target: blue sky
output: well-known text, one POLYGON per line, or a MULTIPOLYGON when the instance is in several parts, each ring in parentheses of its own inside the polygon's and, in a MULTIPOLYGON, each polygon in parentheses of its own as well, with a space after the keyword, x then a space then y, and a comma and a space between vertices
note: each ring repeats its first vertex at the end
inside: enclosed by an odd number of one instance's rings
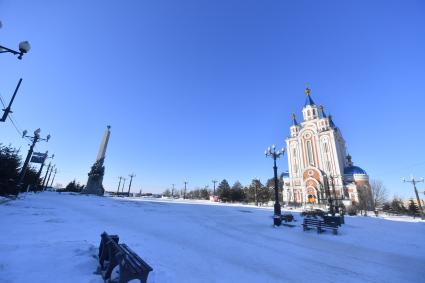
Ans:
MULTIPOLYGON (((5 100, 9 99, 19 78, 23 78, 21 89, 13 107, 14 117, 21 129, 32 131, 40 126, 43 134, 52 134, 51 142, 37 144, 37 150, 54 152, 59 170, 57 181, 65 185, 75 178, 83 184, 94 161, 106 125, 111 124, 111 137, 106 159, 105 188, 113 190, 118 186, 118 176, 134 173, 133 190, 161 192, 173 183, 181 189, 184 179, 189 180, 189 188, 210 185, 212 179, 240 180, 245 185, 256 175, 264 180, 272 175, 272 162, 263 156, 264 149, 275 142, 280 147, 289 133, 291 113, 295 112, 300 119, 306 84, 311 87, 313 99, 331 113, 343 134, 354 163, 367 171, 371 178, 382 180, 391 193, 407 197, 413 196, 412 187, 401 182, 402 177, 411 174, 425 176, 424 131, 423 118, 425 99, 425 3, 421 1, 205 1, 4 1, 0 1, 0 21, 4 22, 0 34, 0 44, 14 48, 20 40, 29 40, 33 49, 20 61, 6 53, 0 56, 0 93, 5 100)), ((0 125, 0 141, 27 150, 27 145, 9 122, 0 125)), ((287 156, 279 162, 279 171, 287 168, 287 156)))

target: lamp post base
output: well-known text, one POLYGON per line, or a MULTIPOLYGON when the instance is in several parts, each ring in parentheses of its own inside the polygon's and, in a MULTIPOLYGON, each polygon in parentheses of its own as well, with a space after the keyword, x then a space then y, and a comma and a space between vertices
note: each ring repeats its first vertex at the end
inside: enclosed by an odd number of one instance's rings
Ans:
POLYGON ((282 222, 281 216, 279 215, 274 215, 273 219, 274 225, 275 226, 280 226, 282 222))
POLYGON ((282 222, 281 215, 281 208, 280 203, 276 202, 274 205, 274 218, 273 216, 274 221, 274 225, 276 226, 280 226, 282 222))

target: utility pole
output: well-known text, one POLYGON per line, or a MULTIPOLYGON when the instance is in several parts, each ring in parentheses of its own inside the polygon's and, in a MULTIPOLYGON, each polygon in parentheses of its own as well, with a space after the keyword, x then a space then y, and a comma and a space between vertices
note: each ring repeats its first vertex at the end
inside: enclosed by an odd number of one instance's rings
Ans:
POLYGON ((184 187, 183 199, 187 198, 186 197, 186 192, 188 181, 184 181, 185 189, 184 187))
POLYGON ((48 186, 52 172, 55 167, 55 166, 54 164, 51 168, 48 178, 46 184, 44 188, 44 190, 46 190, 48 186))
POLYGON ((424 220, 425 220, 425 216, 424 212, 419 196, 416 186, 416 183, 423 182, 424 182, 424 178, 423 177, 419 180, 415 179, 412 175, 410 179, 411 180, 405 180, 407 179, 403 178, 403 182, 405 182, 413 184, 414 189, 418 204, 421 215, 421 219, 424 220))
POLYGON ((172 197, 174 200, 174 196, 175 184, 172 184, 172 197))
POLYGON ((130 181, 128 189, 128 198, 130 195, 130 191, 133 177, 137 176, 133 173, 129 175, 130 179, 130 181))
POLYGON ((123 181, 122 192, 123 193, 125 185, 126 178, 123 178, 124 182, 123 181))
POLYGON ((258 206, 258 200, 257 196, 258 184, 260 182, 259 178, 255 178, 255 182, 256 180, 255 184, 254 189, 255 205, 258 206))
POLYGON ((8 106, 4 109, 3 110, 4 112, 2 118, 1 117, 0 122, 5 122, 7 118, 9 113, 14 113, 11 111, 11 107, 22 81, 22 78, 21 78, 18 83, 16 87, 13 95, 10 101, 8 106))
POLYGON ((51 182, 50 187, 53 187, 53 183, 57 172, 57 168, 55 168, 54 174, 51 182))
POLYGON ((41 165, 37 174, 37 178, 40 178, 41 173, 44 166, 44 164, 45 162, 48 157, 48 151, 46 151, 45 155, 45 159, 44 157, 42 164, 41 162, 41 165))
POLYGON ((216 183, 219 181, 216 180, 212 180, 213 184, 213 196, 215 196, 216 183))
MULTIPOLYGON (((37 176, 37 178, 40 178, 42 171, 43 168, 46 160, 50 158, 53 159, 55 155, 53 153, 53 155, 49 157, 48 155, 48 151, 46 151, 46 156, 42 163, 38 173, 37 176)), ((41 190, 43 189, 45 180, 46 180, 47 173, 46 171, 46 176, 45 176, 41 185, 41 190)), ((50 167, 50 162, 47 170, 48 171, 50 167)))
POLYGON ((26 136, 27 132, 25 129, 23 132, 22 138, 26 138, 25 137, 29 138, 32 142, 26 158, 21 170, 18 180, 19 180, 17 185, 18 189, 18 194, 22 187, 25 175, 30 159, 32 155, 35 144, 40 140, 43 140, 47 142, 50 138, 49 134, 45 139, 40 137, 40 133, 41 131, 39 127, 38 129, 34 131, 34 136, 26 136))
POLYGON ((119 192, 121 181, 123 178, 124 177, 119 176, 118 179, 119 177, 119 182, 117 192, 117 196, 119 193, 119 192))
MULTIPOLYGON (((45 185, 49 171, 51 167, 51 161, 50 161, 47 168, 45 176, 42 183, 42 190, 44 190, 45 185)), ((53 155, 52 158, 53 160, 53 155)))

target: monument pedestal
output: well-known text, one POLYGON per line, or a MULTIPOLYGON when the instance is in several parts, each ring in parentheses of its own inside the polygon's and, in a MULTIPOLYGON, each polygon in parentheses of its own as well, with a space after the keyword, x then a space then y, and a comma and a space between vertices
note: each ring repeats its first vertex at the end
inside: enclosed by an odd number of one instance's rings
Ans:
POLYGON ((104 189, 102 184, 103 180, 104 172, 103 160, 99 160, 97 161, 96 161, 88 175, 89 176, 86 187, 82 190, 81 194, 92 194, 102 196, 104 195, 104 189))
POLYGON ((109 140, 110 132, 110 126, 107 126, 107 129, 103 137, 96 161, 88 174, 89 177, 87 183, 86 187, 82 190, 81 194, 91 194, 96 195, 103 196, 105 191, 102 184, 105 168, 103 165, 107 146, 109 140))

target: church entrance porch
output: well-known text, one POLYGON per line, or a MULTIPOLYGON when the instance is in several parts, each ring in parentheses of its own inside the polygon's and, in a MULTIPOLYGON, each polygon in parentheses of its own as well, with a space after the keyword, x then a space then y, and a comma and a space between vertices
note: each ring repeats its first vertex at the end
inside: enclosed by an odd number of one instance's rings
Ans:
POLYGON ((310 188, 307 188, 307 201, 309 204, 313 204, 317 203, 317 196, 316 189, 312 187, 308 187, 310 188))

